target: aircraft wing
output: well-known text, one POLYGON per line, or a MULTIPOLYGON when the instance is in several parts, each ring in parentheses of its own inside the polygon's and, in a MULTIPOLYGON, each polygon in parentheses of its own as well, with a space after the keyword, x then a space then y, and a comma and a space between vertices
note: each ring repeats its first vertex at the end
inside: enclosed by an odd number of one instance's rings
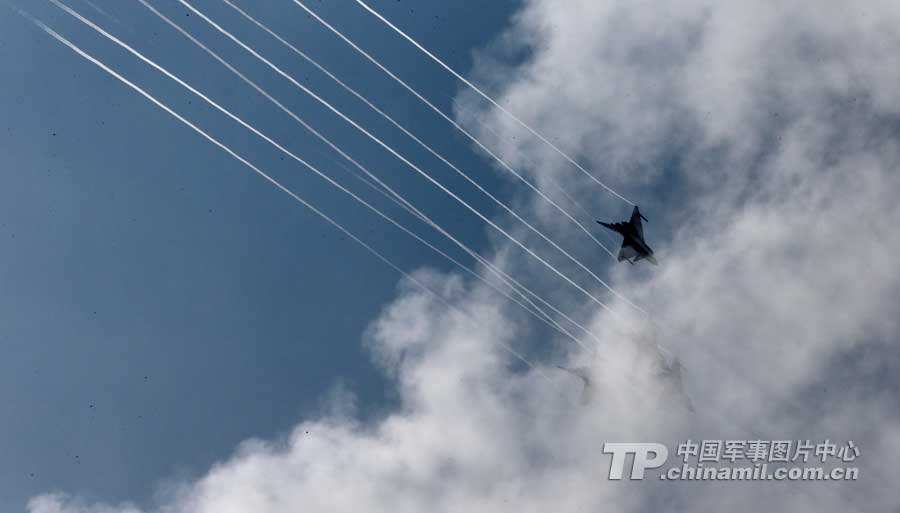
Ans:
POLYGON ((606 223, 601 221, 597 221, 597 223, 611 230, 624 235, 627 224, 623 222, 611 223, 606 223))

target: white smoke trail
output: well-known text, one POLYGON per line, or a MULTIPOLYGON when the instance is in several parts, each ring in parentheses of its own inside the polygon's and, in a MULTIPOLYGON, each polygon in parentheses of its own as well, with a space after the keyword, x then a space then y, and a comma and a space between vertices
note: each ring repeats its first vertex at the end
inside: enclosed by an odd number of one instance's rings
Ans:
MULTIPOLYGON (((575 340, 576 338, 564 328, 551 316, 532 302, 528 295, 532 295, 562 317, 583 331, 590 337, 599 343, 599 339, 586 328, 536 295, 529 289, 497 267, 491 262, 469 248, 465 245, 460 243, 460 248, 490 270, 527 303, 532 306, 546 318, 560 332, 569 336, 569 338, 575 340)), ((351 169, 339 160, 329 157, 333 163, 402 209, 426 223, 431 225, 433 221, 427 217, 420 217, 420 213, 398 200, 387 191, 361 174, 351 169)), ((442 229, 437 226, 433 226, 437 231, 442 229)), ((585 345, 579 344, 586 349, 585 345)))
POLYGON ((112 15, 105 10, 100 7, 93 2, 89 0, 82 0, 84 3, 94 10, 117 24, 121 24, 121 21, 116 17, 112 15))
MULTIPOLYGON (((436 247, 402 225, 398 222, 321 172, 316 168, 261 132, 257 129, 214 101, 204 94, 169 71, 130 46, 58 0, 48 0, 53 4, 91 28, 191 92, 198 97, 296 161, 300 163, 331 185, 341 191, 349 195, 358 202, 454 264, 483 282, 491 288, 517 304, 543 322, 547 319, 551 328, 554 328, 583 347, 582 342, 556 323, 552 318, 512 285, 507 283, 513 291, 517 292, 524 300, 535 308, 540 315, 536 314, 520 302, 499 289, 468 267, 436 247)), ((471 249, 461 244, 466 252, 473 253, 471 249)), ((415 215, 419 215, 419 211, 410 211, 415 215)), ((423 219, 430 223, 430 219, 423 219)), ((393 197, 389 196, 393 200, 397 201, 393 197)), ((398 202, 402 206, 406 206, 398 202)))
MULTIPOLYGON (((305 60, 387 120, 431 153, 459 173, 468 178, 452 164, 374 104, 364 96, 348 85, 317 61, 279 35, 229 0, 222 0, 227 4, 252 23, 270 35, 305 60)), ((506 281, 514 281, 515 286, 520 288, 587 334, 596 340, 596 336, 592 332, 557 309, 532 292, 528 288, 504 273, 506 281)), ((376 189, 379 193, 383 194, 416 217, 424 218, 425 222, 432 224, 432 220, 406 203, 401 203, 395 198, 388 195, 380 187, 376 189)), ((493 267, 492 263, 484 259, 464 246, 460 247, 487 267, 493 267)), ((584 208, 561 187, 557 185, 558 189, 587 215, 590 215, 584 208)), ((612 256, 617 256, 595 239, 598 244, 612 256)), ((493 269, 494 273, 503 272, 498 269, 493 269)), ((442 230, 441 228, 435 225, 435 229, 442 230)), ((192 35, 184 34, 192 39, 192 35)), ((484 191, 488 195, 494 199, 490 194, 484 191)))
MULTIPOLYGON (((363 95, 351 87, 314 59, 289 42, 229 0, 222 0, 249 21, 267 33, 324 74, 349 93, 358 99, 397 128, 432 155, 448 166, 509 213, 529 227, 534 229, 507 205, 493 195, 456 166, 385 112, 363 95)), ((580 229, 584 233, 612 257, 617 257, 611 250, 600 241, 582 224, 563 211, 580 229)), ((561 187, 557 186, 571 201, 575 201, 561 187)), ((552 202, 559 210, 563 210, 559 206, 552 202)))
MULTIPOLYGON (((502 234, 508 239, 600 306, 615 315, 611 308, 575 282, 468 203, 409 160, 347 116, 328 102, 320 97, 223 28, 195 8, 185 0, 177 0, 182 4, 205 21, 222 34, 227 37, 303 91, 318 101, 345 121, 385 149, 394 156, 473 213, 483 221, 502 234)), ((599 283, 621 300, 645 315, 648 313, 613 288, 577 259, 543 234, 534 229, 537 234, 595 279, 599 283)), ((146 0, 138 0, 144 4, 146 0)))
POLYGON ((250 79, 188 32, 182 27, 173 21, 144 0, 136 0, 166 23, 204 51, 281 110, 321 141, 365 174, 369 178, 393 194, 397 200, 405 204, 410 208, 415 208, 400 195, 326 137, 250 79))
POLYGON ((381 70, 450 124, 499 164, 503 169, 512 174, 521 181, 533 191, 559 211, 568 219, 577 225, 581 231, 589 235, 592 239, 609 253, 614 256, 607 248, 594 237, 586 227, 542 191, 525 178, 449 115, 445 113, 386 67, 313 11, 298 0, 291 0, 311 16, 357 51, 381 70))
MULTIPOLYGON (((538 194, 544 197, 542 192, 534 189, 533 185, 518 174, 514 169, 450 116, 430 101, 379 61, 346 36, 311 9, 298 0, 291 0, 313 18, 341 39, 420 101, 450 124, 457 130, 464 135, 505 169, 521 179, 538 194)), ((556 188, 563 188, 554 182, 553 182, 556 188)), ((624 198, 627 203, 634 205, 631 201, 624 198)))
MULTIPOLYGON (((501 165, 505 169, 518 176, 520 175, 503 160, 489 149, 474 136, 454 120, 381 63, 321 17, 298 0, 291 0, 311 16, 350 46, 423 103, 457 129, 501 165)), ((636 310, 647 316, 647 312, 611 288, 591 271, 582 265, 579 266, 589 273, 593 278, 601 283, 614 294, 636 310)), ((539 195, 544 196, 543 192, 536 190, 539 195)))
POLYGON ((402 203, 418 217, 423 220, 462 249, 505 280, 510 281, 529 295, 589 335, 596 340, 596 336, 564 313, 498 268, 462 243, 410 203, 376 176, 330 141, 264 90, 176 23, 143 0, 137 0, 144 6, 219 62, 246 83, 277 106, 314 135, 324 142, 359 169, 368 177, 384 188, 392 193, 396 200, 402 203))
MULTIPOLYGON (((49 35, 67 46, 79 55, 100 68, 121 82, 146 98, 158 107, 168 113, 243 164, 273 185, 307 208, 340 231, 349 238, 360 245, 384 263, 418 286, 455 311, 469 318, 474 318, 474 316, 460 309, 445 299, 438 293, 402 269, 370 245, 355 235, 329 216, 308 202, 218 140, 124 77, 59 34, 42 22, 19 10, 20 14, 26 17, 49 35)), ((545 379, 549 379, 541 369, 509 346, 504 344, 505 349, 524 363, 542 375, 545 379)))
POLYGON ((591 180, 618 198, 633 206, 633 202, 620 194, 599 180, 567 154, 534 129, 512 113, 484 92, 407 34, 361 0, 356 0, 362 7, 400 35, 466 85, 536 137, 548 145, 555 151, 578 169, 591 180))
MULTIPOLYGON (((569 193, 565 189, 555 181, 551 181, 550 184, 587 218, 591 218, 592 214, 588 211, 586 207, 569 193)), ((485 121, 479 117, 471 117, 480 127, 498 138, 501 135, 485 121)), ((470 109, 465 107, 457 106, 458 111, 465 115, 474 113, 474 109, 470 109)), ((519 158, 535 167, 534 159, 525 155, 521 155, 519 158)), ((608 232, 604 231, 609 242, 615 247, 615 242, 608 232)), ((618 258, 616 254, 608 250, 606 246, 601 243, 600 245, 606 249, 609 255, 614 258, 618 258)), ((454 97, 450 95, 444 95, 453 102, 454 97)), ((222 0, 228 2, 230 0, 222 0)))

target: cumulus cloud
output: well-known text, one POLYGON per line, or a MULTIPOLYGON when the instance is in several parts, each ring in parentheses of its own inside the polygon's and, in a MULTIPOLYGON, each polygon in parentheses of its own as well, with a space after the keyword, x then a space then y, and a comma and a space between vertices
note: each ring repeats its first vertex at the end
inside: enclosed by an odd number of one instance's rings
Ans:
MULTIPOLYGON (((188 482, 151 510, 161 513, 340 511, 749 511, 886 511, 900 508, 900 495, 889 482, 900 454, 898 319, 900 222, 897 128, 900 124, 899 5, 895 2, 771 2, 530 0, 494 44, 478 53, 474 75, 516 113, 594 169, 601 178, 650 203, 661 266, 650 271, 622 266, 610 270, 612 282, 652 313, 651 322, 595 310, 575 293, 543 276, 511 247, 496 242, 496 259, 578 315, 600 338, 595 355, 536 330, 485 289, 458 276, 422 271, 416 275, 444 293, 465 315, 404 283, 365 336, 373 358, 396 382, 400 407, 371 424, 356 420, 348 407, 300 423, 284 441, 250 440, 197 481, 188 482), (606 481, 609 459, 600 452, 604 441, 657 441, 671 444, 690 438, 854 440, 861 449, 859 482, 730 484, 606 481), (583 405, 579 378, 549 370, 556 363, 589 368, 593 399, 583 405), (506 344, 544 357, 545 373, 524 369, 503 349, 506 344)), ((511 162, 545 185, 550 177, 593 206, 621 212, 614 199, 588 187, 560 158, 468 92, 460 93, 458 115, 511 162)), ((136 507, 89 504, 58 492, 37 497, 28 505, 31 513, 133 513, 136 507)), ((546 210, 544 223, 557 223, 546 210)))

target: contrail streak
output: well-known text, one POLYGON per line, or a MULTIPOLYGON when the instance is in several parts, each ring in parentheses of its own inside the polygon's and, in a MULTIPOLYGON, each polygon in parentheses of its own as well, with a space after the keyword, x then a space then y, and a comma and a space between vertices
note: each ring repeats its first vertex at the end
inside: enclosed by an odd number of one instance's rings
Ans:
MULTIPOLYGON (((363 95, 348 85, 313 58, 292 44, 229 0, 222 0, 249 21, 270 35, 324 74, 345 90, 361 101, 433 155, 466 179, 504 209, 529 227, 532 227, 505 204, 496 198, 454 165, 373 103, 363 95)), ((589 212, 560 186, 553 181, 553 184, 564 196, 589 217, 589 212)), ((585 232, 612 257, 617 256, 590 233, 582 228, 585 232)))
MULTIPOLYGON (((250 131, 293 159, 302 164, 331 185, 352 198, 444 258, 481 281, 490 288, 518 305, 544 323, 558 331, 586 349, 582 342, 559 324, 555 320, 508 281, 504 279, 504 274, 464 244, 451 237, 452 241, 481 262, 499 277, 508 286, 526 302, 536 310, 537 314, 517 300, 495 286, 473 270, 423 239, 392 218, 342 186, 299 157, 289 151, 205 95, 170 72, 61 2, 57 0, 48 0, 53 4, 129 52, 145 63, 151 66, 250 131)), ((409 207, 375 185, 367 181, 365 182, 405 209, 409 207)), ((415 209, 408 211, 432 226, 434 223, 415 209)), ((434 227, 438 230, 443 231, 438 225, 434 227)), ((360 175, 360 179, 366 180, 360 175)))
MULTIPOLYGON (((406 200, 389 186, 319 133, 252 81, 247 78, 227 62, 182 28, 143 0, 138 0, 146 7, 175 29, 208 53, 219 62, 293 118, 305 128, 358 168, 369 178, 393 195, 393 200, 404 207, 408 211, 425 222, 483 265, 519 294, 523 291, 599 343, 599 339, 589 330, 508 274, 457 239, 406 200)), ((53 2, 59 7, 111 40, 115 42, 148 64, 155 67, 190 90, 193 89, 133 49, 82 16, 58 2, 53 2)), ((525 296, 522 297, 550 320, 552 318, 525 296)), ((579 340, 564 330, 561 332, 583 347, 579 340)), ((217 105, 213 105, 227 115, 233 115, 217 105)), ((410 233, 412 237, 419 238, 414 234, 410 233)), ((293 158, 297 157, 287 152, 293 158)), ((393 224, 397 223, 389 219, 393 224)), ((207 99, 195 92, 202 98, 207 99)))
POLYGON ((391 188, 331 141, 254 82, 184 29, 144 0, 136 0, 166 23, 204 51, 264 97, 288 115, 309 132, 336 152, 366 175, 370 179, 374 181, 394 195, 398 200, 411 207, 409 203, 391 188))
MULTIPOLYGON (((559 192, 582 213, 589 218, 593 215, 577 200, 556 182, 551 182, 555 189, 559 192)), ((486 130, 496 137, 500 137, 499 133, 495 130, 487 123, 478 117, 473 116, 473 121, 479 124, 480 127, 486 130)), ((522 154, 521 158, 534 166, 536 165, 535 160, 522 154)), ((463 107, 459 110, 466 114, 470 114, 476 111, 473 109, 468 109, 463 107)), ((616 257, 616 255, 610 251, 608 252, 611 256, 616 257)), ((447 95, 452 101, 454 97, 447 95)))
POLYGON ((341 161, 336 158, 328 157, 330 161, 367 186, 413 216, 427 223, 425 219, 420 217, 415 211, 411 209, 405 204, 397 199, 388 191, 381 187, 364 175, 352 169, 341 161))
MULTIPOLYGON (((249 21, 270 35, 316 68, 403 132, 409 137, 472 183, 492 199, 516 217, 522 220, 504 204, 485 191, 454 165, 413 134, 360 93, 348 85, 313 58, 289 42, 229 0, 222 0, 249 21)), ((424 217, 421 212, 411 210, 406 204, 399 203, 396 199, 387 195, 382 189, 378 187, 378 191, 386 196, 416 217, 424 217)), ((587 215, 590 215, 584 208, 561 187, 554 183, 558 189, 587 215)), ((589 335, 593 337, 591 332, 561 312, 553 308, 557 312, 589 335)), ((590 234, 588 235, 613 257, 617 256, 590 234)), ((476 259, 480 259, 479 255, 463 248, 476 259)), ((432 224, 431 220, 424 216, 427 223, 432 224)), ((488 266, 493 265, 486 261, 482 263, 488 266)), ((524 287, 517 282, 518 287, 524 287)), ((529 226, 527 222, 521 221, 529 226)), ((544 301, 538 297, 539 301, 544 301)))
POLYGON ((591 180, 615 196, 629 204, 634 205, 632 201, 626 198, 596 178, 567 154, 538 132, 500 104, 484 92, 407 34, 361 0, 356 0, 363 8, 385 24, 450 73, 513 120, 547 145, 578 169, 591 180))
POLYGON ((115 23, 120 24, 120 20, 106 11, 89 0, 83 0, 84 3, 94 10, 107 18, 115 23))
MULTIPOLYGON (((166 76, 238 123, 279 150, 306 167, 334 187, 348 195, 358 202, 454 264, 483 282, 489 287, 520 306, 543 322, 558 330, 562 334, 567 336, 583 347, 580 341, 559 325, 545 312, 512 285, 507 284, 528 303, 534 307, 541 315, 537 315, 519 301, 498 289, 474 271, 423 239, 387 215, 338 183, 258 130, 167 70, 89 20, 58 0, 48 0, 55 5, 166 76)), ((376 189, 389 197, 392 201, 398 201, 380 189, 376 189)), ((468 247, 459 243, 464 250, 471 253, 468 247)), ((420 215, 419 211, 409 211, 415 215, 420 215)), ((430 219, 422 219, 430 223, 430 219)), ((405 208, 404 204, 396 202, 405 208)))
MULTIPOLYGON (((290 0, 302 9, 359 53, 428 107, 444 119, 496 161, 505 169, 517 176, 521 176, 515 170, 451 117, 445 113, 380 62, 317 14, 298 0, 290 0)), ((644 315, 648 315, 647 312, 611 288, 594 273, 576 261, 582 269, 586 270, 589 274, 626 303, 644 315)), ((541 191, 534 189, 540 196, 546 197, 541 191)), ((615 255, 607 249, 611 256, 615 255)))
POLYGON ((246 83, 277 106, 314 135, 358 168, 367 176, 389 192, 409 210, 436 230, 497 274, 502 274, 506 280, 510 280, 531 296, 594 338, 597 339, 591 332, 523 285, 498 269, 491 263, 459 241, 400 195, 376 176, 305 122, 259 86, 177 24, 143 0, 137 0, 165 22, 206 52, 246 83))
MULTIPOLYGON (((451 238, 453 242, 496 275, 512 290, 542 315, 556 330, 578 343, 577 338, 559 325, 553 318, 542 309, 536 305, 520 289, 525 287, 497 268, 489 261, 463 244, 451 238)), ((422 216, 420 212, 401 202, 387 191, 361 174, 353 170, 340 161, 334 158, 329 158, 333 163, 370 188, 413 216, 440 231, 440 227, 433 224, 432 220, 426 216, 422 216)), ((562 315, 568 320, 574 323, 568 316, 562 315)), ((534 293, 527 289, 529 295, 534 293)), ((580 329, 587 331, 585 327, 580 329)), ((588 335, 593 336, 589 331, 588 335)))
POLYGON ((596 239, 587 228, 553 200, 530 182, 467 130, 395 74, 313 11, 298 0, 291 0, 297 5, 353 48, 432 110, 449 123, 457 130, 464 135, 483 151, 497 162, 505 170, 512 174, 525 184, 533 191, 559 211, 568 219, 577 225, 581 231, 585 232, 597 243, 613 256, 612 252, 596 239))
MULTIPOLYGON (((599 344, 600 340, 588 329, 549 303, 495 265, 448 234, 447 237, 464 251, 496 275, 513 290, 557 327, 558 331, 568 335, 570 339, 578 340, 563 328, 550 316, 530 300, 527 295, 530 295, 560 316, 577 327, 599 344)), ((330 159, 337 165, 398 206, 443 234, 443 229, 417 210, 403 203, 376 184, 370 181, 364 176, 357 173, 336 159, 330 159)), ((583 348, 590 350, 581 344, 583 348)))
POLYGON ((332 159, 335 164, 347 171, 386 198, 444 235, 465 252, 496 275, 508 286, 539 312, 561 332, 587 350, 591 350, 585 346, 573 335, 563 328, 549 315, 531 301, 528 296, 533 297, 557 314, 578 328, 598 343, 601 343, 594 333, 546 301, 527 287, 473 250, 448 234, 438 225, 413 207, 403 203, 376 184, 371 182, 362 175, 356 173, 336 159, 332 159))
MULTIPOLYGON (((327 76, 345 90, 354 96, 426 150, 432 155, 448 166, 509 213, 532 229, 536 230, 503 202, 498 199, 456 166, 449 161, 368 99, 348 85, 314 59, 280 36, 264 24, 253 17, 229 0, 222 0, 249 21, 284 45, 327 76)), ((556 203, 546 198, 553 205, 577 225, 583 232, 612 257, 617 256, 592 234, 584 225, 573 218, 556 203)), ((516 173, 516 176, 537 191, 529 182, 516 173)))
MULTIPOLYGON (((555 181, 550 181, 551 185, 559 192, 587 218, 591 218, 592 214, 577 200, 555 181)), ((478 123, 480 127, 486 130, 499 139, 499 133, 488 124, 477 116, 472 117, 474 122, 478 123)), ((534 166, 536 165, 535 160, 522 154, 521 158, 534 166)), ((475 112, 475 110, 462 107, 459 110, 465 114, 470 114, 475 112)), ((614 258, 618 256, 608 249, 603 243, 598 243, 614 258)), ((449 99, 453 101, 452 95, 445 95, 449 99)), ((222 0, 227 2, 229 0, 222 0)))
MULTIPOLYGON (((303 91, 382 147, 441 190, 461 204, 481 219, 562 278, 568 283, 583 293, 603 308, 615 314, 608 306, 557 269, 457 195, 388 145, 329 103, 310 90, 227 31, 184 0, 177 0, 183 5, 200 17, 218 31, 227 37, 303 91)), ((646 315, 645 311, 616 291, 578 260, 551 240, 536 231, 546 241, 590 275, 597 281, 620 299, 646 315)), ((145 4, 145 0, 138 0, 145 4)))
MULTIPOLYGON (((145 91, 116 72, 100 61, 81 49, 40 21, 23 12, 18 12, 29 19, 48 34, 71 49, 79 55, 100 68, 153 103, 158 107, 168 113, 240 162, 273 185, 306 207, 352 240, 360 245, 384 263, 455 311, 469 318, 473 316, 450 303, 439 294, 392 262, 378 251, 323 212, 299 196, 272 177, 191 122, 145 91)), ((509 346, 504 344, 505 349, 544 377, 549 379, 539 368, 509 346)))

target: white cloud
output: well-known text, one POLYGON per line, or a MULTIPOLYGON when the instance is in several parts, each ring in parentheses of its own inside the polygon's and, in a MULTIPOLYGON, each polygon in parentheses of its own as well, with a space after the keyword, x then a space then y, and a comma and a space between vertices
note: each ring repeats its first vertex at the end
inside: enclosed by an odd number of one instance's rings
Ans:
MULTIPOLYGON (((471 316, 452 311, 417 290, 405 287, 372 325, 366 339, 377 362, 396 379, 401 407, 373 425, 339 414, 306 420, 283 442, 251 441, 154 510, 162 513, 339 511, 721 511, 885 511, 900 508, 900 495, 890 483, 900 456, 897 370, 900 230, 897 129, 900 111, 899 6, 894 2, 656 2, 531 0, 498 43, 480 54, 476 77, 492 86, 511 109, 597 169, 601 177, 657 204, 654 234, 673 233, 657 247, 662 266, 649 272, 624 266, 613 270, 615 285, 653 313, 655 328, 619 322, 538 273, 501 243, 496 249, 506 265, 582 315, 604 341, 593 364, 594 401, 582 406, 578 381, 565 373, 520 372, 502 345, 558 344, 557 359, 581 366, 592 359, 564 341, 541 340, 509 308, 480 287, 454 276, 419 273, 471 316), (600 453, 603 440, 674 441, 703 438, 852 439, 861 447, 861 480, 855 483, 737 484, 727 486, 605 481, 609 460, 600 453), (653 344, 657 341, 685 363, 684 386, 697 411, 691 414, 653 344), (503 60, 522 44, 533 45, 526 63, 503 60)), ((587 189, 575 173, 506 120, 462 94, 466 120, 510 160, 543 181, 550 175, 576 192, 587 189)), ((132 513, 128 506, 90 506, 52 493, 32 500, 30 513, 132 513)))

